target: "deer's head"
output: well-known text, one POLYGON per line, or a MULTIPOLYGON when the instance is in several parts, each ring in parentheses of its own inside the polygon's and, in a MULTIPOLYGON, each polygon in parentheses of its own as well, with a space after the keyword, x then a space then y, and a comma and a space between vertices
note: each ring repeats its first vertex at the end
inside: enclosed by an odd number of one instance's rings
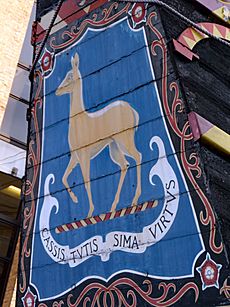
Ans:
POLYGON ((67 93, 71 93, 72 92, 76 82, 77 81, 80 79, 80 73, 78 68, 79 66, 79 57, 77 53, 71 58, 72 71, 71 69, 69 72, 68 71, 64 79, 58 87, 55 93, 59 96, 67 93))

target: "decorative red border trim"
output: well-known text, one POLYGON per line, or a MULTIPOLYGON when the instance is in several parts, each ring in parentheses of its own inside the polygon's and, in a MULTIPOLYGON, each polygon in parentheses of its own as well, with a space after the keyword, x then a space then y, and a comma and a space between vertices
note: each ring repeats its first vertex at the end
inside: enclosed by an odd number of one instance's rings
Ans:
POLYGON ((198 286, 194 283, 188 283, 181 288, 176 294, 167 300, 169 290, 173 290, 174 294, 176 291, 176 286, 172 283, 167 284, 163 282, 158 285, 159 290, 163 289, 163 292, 161 296, 157 298, 153 298, 151 295, 153 294, 153 288, 152 284, 149 280, 145 280, 141 286, 140 286, 132 280, 128 278, 120 278, 107 287, 99 283, 92 283, 87 286, 80 294, 75 302, 71 303, 71 299, 73 298, 73 294, 69 294, 67 301, 67 307, 74 307, 79 306, 82 302, 85 307, 87 303, 91 303, 90 307, 91 306, 101 306, 99 301, 102 296, 103 302, 103 307, 108 307, 107 301, 107 297, 111 298, 110 299, 110 307, 114 307, 118 305, 115 304, 115 296, 118 300, 119 306, 133 307, 137 307, 137 294, 139 294, 145 301, 153 306, 160 307, 169 306, 173 304, 179 300, 185 293, 192 289, 195 293, 195 303, 199 296, 199 291, 198 286), (126 298, 123 294, 120 288, 127 287, 131 288, 127 293, 126 298), (97 290, 92 298, 86 294, 93 290, 97 290), (142 290, 143 286, 147 286, 148 288, 146 291, 142 290), (128 303, 128 299, 132 298, 132 304, 128 303))
MULTIPOLYGON (((190 282, 186 284, 177 292, 176 286, 172 283, 165 284, 167 283, 162 282, 158 285, 158 289, 163 291, 162 295, 156 298, 152 297, 153 293, 153 287, 152 282, 146 279, 141 286, 132 280, 128 278, 120 278, 107 287, 100 283, 96 282, 92 283, 85 287, 79 295, 77 299, 74 299, 72 294, 69 294, 67 298, 67 307, 87 306, 89 303, 91 307, 100 306, 100 299, 103 303, 103 307, 114 307, 118 306, 133 307, 137 307, 137 295, 141 296, 147 304, 151 304, 151 306, 160 307, 165 307, 170 306, 175 303, 186 293, 192 289, 195 293, 195 303, 199 296, 199 291, 198 286, 194 283, 190 282), (128 290, 125 296, 123 291, 121 290, 128 287, 128 290), (147 290, 145 292, 142 288, 147 286, 147 290), (94 295, 89 294, 90 291, 94 291, 94 295), (167 299, 170 290, 170 298, 167 299), (110 302, 108 305, 108 297, 110 302), (132 303, 128 302, 132 299, 132 303)), ((55 307, 60 307, 65 303, 62 301, 58 302, 54 302, 52 306, 55 307)), ((38 305, 38 307, 47 307, 49 306, 43 303, 38 305)))
POLYGON ((92 19, 87 18, 83 20, 83 21, 79 27, 75 26, 72 26, 70 31, 65 31, 61 34, 63 39, 68 38, 66 42, 61 44, 55 44, 56 37, 55 36, 51 38, 50 45, 53 49, 58 49, 65 48, 70 45, 77 41, 79 38, 84 32, 86 28, 90 25, 94 27, 101 27, 103 24, 104 26, 109 24, 120 16, 125 13, 127 14, 131 4, 129 3, 124 6, 121 10, 116 13, 112 15, 113 12, 118 9, 119 4, 117 2, 113 2, 109 8, 107 8, 103 9, 101 14, 95 13, 93 14, 92 19))
POLYGON ((40 140, 38 120, 37 116, 37 112, 42 106, 43 102, 41 96, 42 84, 43 80, 42 75, 40 71, 36 71, 34 75, 34 83, 37 87, 34 100, 34 105, 31 111, 31 114, 33 118, 34 127, 35 131, 35 143, 32 139, 29 144, 29 149, 27 161, 27 166, 33 167, 33 172, 32 181, 26 179, 25 185, 25 189, 24 193, 26 197, 31 196, 31 206, 26 206, 23 212, 23 231, 26 233, 21 252, 20 265, 22 276, 22 283, 19 284, 19 289, 21 293, 25 292, 27 287, 26 283, 25 264, 25 257, 29 258, 31 254, 31 250, 28 246, 30 235, 32 228, 34 220, 35 212, 35 204, 34 191, 35 185, 39 177, 38 175, 40 166, 39 166, 41 150, 41 144, 40 140))
POLYGON ((158 39, 152 42, 151 49, 152 56, 156 56, 156 47, 159 47, 162 53, 162 63, 163 67, 162 72, 162 100, 164 109, 168 120, 171 127, 174 132, 180 139, 181 159, 183 167, 191 183, 201 200, 204 206, 205 212, 205 216, 203 211, 200 212, 200 219, 201 223, 205 226, 209 225, 210 233, 209 241, 210 247, 213 252, 218 254, 223 251, 223 245, 221 242, 219 246, 215 244, 216 230, 216 219, 210 203, 196 181, 193 172, 196 172, 196 178, 200 178, 201 174, 201 170, 199 164, 199 159, 196 153, 192 153, 187 160, 186 151, 186 142, 192 140, 193 136, 190 130, 189 122, 187 121, 182 129, 179 128, 177 122, 177 112, 181 113, 183 110, 183 105, 182 101, 179 97, 179 88, 177 83, 175 82, 170 83, 169 88, 171 92, 174 91, 174 95, 171 110, 169 106, 168 93, 167 66, 167 46, 165 41, 161 33, 152 25, 152 20, 156 15, 155 11, 148 16, 147 24, 150 28, 156 35, 158 39))

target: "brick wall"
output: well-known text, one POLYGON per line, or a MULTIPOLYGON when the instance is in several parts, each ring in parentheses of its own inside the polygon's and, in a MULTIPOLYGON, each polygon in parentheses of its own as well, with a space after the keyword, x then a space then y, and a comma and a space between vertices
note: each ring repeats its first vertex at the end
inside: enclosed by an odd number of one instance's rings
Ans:
POLYGON ((23 42, 30 16, 34 0, 13 0, 15 1, 8 0, 4 0, 4 5, 0 11, 0 44, 1 48, 0 53, 0 127, 3 118, 4 112, 6 106, 12 83, 15 73, 16 68, 23 42))

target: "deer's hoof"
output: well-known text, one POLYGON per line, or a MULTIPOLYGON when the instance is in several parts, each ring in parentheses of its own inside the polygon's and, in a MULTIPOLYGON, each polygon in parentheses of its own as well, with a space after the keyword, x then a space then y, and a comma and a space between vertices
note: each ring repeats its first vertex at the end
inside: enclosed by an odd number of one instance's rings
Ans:
POLYGON ((93 212, 89 212, 87 216, 87 218, 91 218, 93 216, 93 212))
POLYGON ((78 203, 78 199, 76 195, 73 194, 73 192, 71 192, 71 195, 70 195, 74 203, 78 203))
POLYGON ((88 218, 92 217, 94 209, 95 208, 93 208, 89 210, 87 217, 88 218))
POLYGON ((116 206, 112 206, 110 210, 110 212, 112 212, 116 211, 116 206))

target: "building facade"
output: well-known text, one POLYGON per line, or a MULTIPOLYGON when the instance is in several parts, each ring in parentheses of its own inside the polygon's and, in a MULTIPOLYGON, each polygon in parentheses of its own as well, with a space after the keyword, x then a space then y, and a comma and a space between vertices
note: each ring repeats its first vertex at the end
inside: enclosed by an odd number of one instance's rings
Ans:
POLYGON ((230 296, 229 265, 229 219, 228 206, 230 180, 229 175, 229 91, 229 62, 230 34, 228 12, 229 4, 221 1, 215 6, 216 1, 187 1, 173 0, 168 2, 158 1, 136 3, 125 1, 65 1, 38 1, 36 21, 33 28, 34 52, 40 55, 32 73, 32 96, 29 115, 29 138, 18 279, 17 306, 211 306, 228 305, 230 296), (54 13, 58 15, 52 25, 54 13))
POLYGON ((1 47, 0 54, 0 306, 9 307, 14 295, 14 306, 16 302, 16 287, 19 247, 18 236, 20 228, 20 210, 21 206, 20 199, 22 179, 25 173, 25 169, 27 134, 27 125, 26 114, 29 103, 30 82, 28 78, 32 57, 33 50, 30 44, 30 29, 26 35, 26 32, 32 9, 33 1, 27 1, 27 4, 22 1, 4 1, 4 8, 0 13, 0 23, 1 27, 0 42, 1 47), (18 247, 15 253, 16 245, 18 247))

